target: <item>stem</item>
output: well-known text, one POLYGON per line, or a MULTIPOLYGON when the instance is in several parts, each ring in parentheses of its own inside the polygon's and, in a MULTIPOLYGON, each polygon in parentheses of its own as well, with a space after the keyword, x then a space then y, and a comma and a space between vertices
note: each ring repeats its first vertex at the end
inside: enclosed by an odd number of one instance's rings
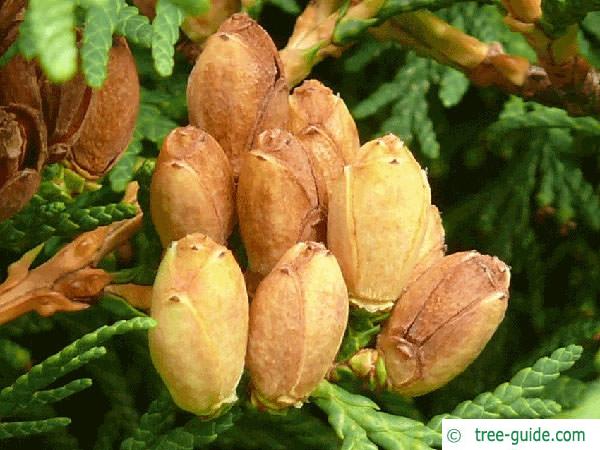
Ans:
MULTIPOLYGON (((476 86, 493 86, 505 92, 549 106, 561 107, 574 116, 589 115, 600 116, 600 72, 594 68, 580 55, 577 45, 577 25, 569 25, 561 35, 551 37, 545 33, 540 23, 542 12, 540 0, 503 0, 509 14, 505 20, 513 30, 521 32, 538 55, 540 66, 533 65, 526 59, 519 56, 505 54, 499 43, 486 44, 452 26, 426 10, 413 11, 397 15, 370 31, 378 39, 395 41, 443 64, 451 66, 465 73, 476 86)), ((299 17, 293 34, 287 45, 280 53, 290 86, 297 84, 309 74, 313 66, 328 56, 339 56, 344 49, 357 38, 362 30, 377 25, 385 18, 404 9, 393 1, 367 0, 350 7, 347 11, 335 10, 337 0, 314 0, 299 17)), ((430 2, 432 6, 438 7, 450 2, 430 2)))
POLYGON ((365 20, 374 18, 386 0, 365 0, 351 7, 345 12, 343 4, 340 0, 312 0, 297 20, 293 32, 285 48, 279 52, 284 66, 288 83, 291 87, 297 84, 307 77, 313 66, 329 56, 339 57, 344 48, 333 43, 335 32, 342 18, 365 20))

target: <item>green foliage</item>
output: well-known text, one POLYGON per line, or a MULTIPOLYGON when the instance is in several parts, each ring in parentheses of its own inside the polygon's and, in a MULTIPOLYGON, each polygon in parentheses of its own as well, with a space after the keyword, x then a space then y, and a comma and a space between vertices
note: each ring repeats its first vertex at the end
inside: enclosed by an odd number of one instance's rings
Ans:
POLYGON ((577 405, 577 406, 558 415, 557 418, 578 419, 600 419, 600 380, 596 380, 588 384, 582 399, 577 405))
MULTIPOLYGON (((85 231, 90 231, 99 226, 107 225, 113 222, 133 217, 136 213, 136 206, 120 202, 106 202, 107 198, 101 191, 92 191, 83 192, 85 188, 84 180, 77 175, 59 165, 51 165, 45 169, 42 183, 38 192, 18 214, 0 223, 0 234, 4 237, 0 242, 0 248, 14 253, 21 254, 52 237, 64 239, 70 239, 85 231)), ((116 198, 110 194, 108 198, 116 198)))
POLYGON ((173 4, 180 8, 186 15, 195 16, 205 13, 209 10, 210 6, 210 0, 170 0, 173 4))
MULTIPOLYGON (((88 84, 95 88, 101 87, 107 76, 108 59, 114 34, 122 35, 135 44, 152 49, 156 71, 162 76, 172 75, 174 56, 174 47, 179 37, 179 27, 186 15, 200 15, 207 12, 210 4, 208 0, 162 0, 158 2, 155 20, 150 24, 149 19, 139 13, 138 8, 127 4, 126 0, 32 0, 28 5, 18 41, 4 54, 0 56, 0 68, 18 52, 24 55, 27 59, 38 58, 44 72, 51 81, 61 83, 71 79, 78 72, 78 56, 81 56, 81 70, 88 84), (81 47, 78 51, 76 27, 81 27, 81 47)), ((288 9, 292 7, 289 2, 284 2, 288 9)))
MULTIPOLYGON (((562 224, 577 217, 588 227, 593 230, 600 230, 600 197, 595 191, 593 187, 585 178, 581 169, 571 161, 561 159, 556 157, 557 150, 556 145, 544 145, 542 149, 542 153, 539 168, 541 173, 538 191, 535 197, 541 207, 556 205, 558 219, 562 224)), ((557 133, 552 134, 558 138, 557 133)))
POLYGON ((112 36, 116 29, 119 19, 120 9, 122 5, 120 0, 107 0, 100 3, 92 3, 87 11, 84 27, 85 31, 81 48, 81 55, 83 72, 88 84, 93 87, 97 88, 101 87, 107 75, 108 57, 108 53, 112 46, 112 36))
POLYGON ((14 42, 5 52, 4 54, 0 55, 0 68, 1 68, 7 64, 13 57, 17 55, 19 51, 19 47, 18 42, 14 42))
POLYGON ((177 41, 179 37, 179 28, 184 19, 184 15, 181 9, 169 0, 158 0, 156 7, 156 16, 152 24, 153 29, 152 52, 157 72, 164 77, 171 75, 174 64, 174 45, 177 41))
POLYGON ((594 318, 583 319, 579 318, 577 320, 566 324, 560 327, 552 333, 534 353, 528 357, 528 361, 532 361, 555 348, 573 343, 584 346, 591 344, 600 334, 600 319, 594 318))
POLYGON ((12 365, 16 369, 23 369, 30 363, 31 357, 29 351, 9 339, 0 338, 0 360, 3 366, 8 365, 12 365))
POLYGON ((574 345, 555 350, 549 357, 542 357, 531 367, 520 370, 510 381, 500 385, 492 392, 486 392, 479 395, 473 400, 467 401, 460 404, 449 414, 434 417, 429 424, 432 429, 441 430, 441 422, 443 418, 487 419, 496 418, 540 418, 552 416, 561 411, 561 405, 555 401, 541 397, 545 392, 546 386, 559 378, 561 373, 572 367, 575 362, 581 357, 582 348, 574 345))
POLYGON ((53 328, 53 322, 48 318, 40 316, 32 313, 23 315, 11 322, 0 327, 0 336, 4 337, 17 338, 23 337, 28 335, 30 336, 49 331, 53 328))
MULTIPOLYGON (((31 369, 28 373, 21 376, 10 386, 6 387, 0 391, 0 416, 9 417, 29 408, 38 408, 43 405, 59 401, 91 386, 91 379, 80 379, 72 381, 58 388, 42 390, 71 372, 106 354, 106 348, 100 345, 115 336, 138 330, 145 330, 153 326, 155 322, 149 318, 136 318, 128 321, 120 321, 110 326, 105 325, 75 341, 62 350, 31 369)), ((70 421, 64 418, 56 418, 42 421, 22 422, 5 422, 0 425, 0 437, 6 438, 50 431, 55 428, 68 425, 70 421)))
POLYGON ((387 19, 396 15, 421 9, 428 9, 433 11, 450 6, 459 2, 456 0, 387 0, 381 7, 374 18, 370 19, 359 19, 347 17, 342 17, 338 22, 335 29, 333 41, 340 44, 346 43, 357 38, 368 28, 381 23, 387 19))
POLYGON ((63 417, 58 417, 54 418, 36 421, 16 422, 12 422, 0 423, 0 440, 16 437, 29 436, 41 433, 47 433, 67 426, 71 423, 70 419, 63 417))
POLYGON ((559 404, 560 404, 562 409, 570 409, 579 405, 586 394, 588 388, 587 384, 577 379, 566 376, 560 376, 559 378, 545 386, 545 387, 541 397, 553 400, 559 404))
POLYGON ((296 15, 300 13, 301 11, 300 7, 296 1, 297 0, 269 0, 268 2, 273 5, 285 12, 289 14, 296 15))
POLYGON ((234 420, 237 414, 235 411, 230 411, 218 418, 210 421, 203 421, 198 418, 189 419, 183 426, 174 427, 177 408, 165 388, 160 394, 150 405, 146 413, 140 418, 138 427, 133 432, 132 436, 124 440, 120 446, 120 450, 172 449, 174 450, 200 448, 215 441, 220 433, 224 432, 233 426, 234 420))
POLYGON ((349 358, 359 350, 369 345, 381 329, 381 323, 389 317, 389 313, 370 313, 357 308, 352 308, 350 311, 348 325, 339 351, 337 357, 337 361, 343 361, 349 358))
POLYGON ((320 411, 311 404, 306 404, 300 409, 294 408, 279 412, 271 413, 261 411, 250 405, 245 404, 238 415, 233 416, 235 423, 233 427, 219 434, 215 446, 220 449, 238 449, 259 450, 267 448, 273 449, 300 450, 337 450, 339 446, 339 441, 335 433, 319 416, 320 411))
POLYGON ((158 398, 151 403, 146 413, 140 418, 138 427, 134 431, 132 436, 123 441, 121 445, 121 450, 144 450, 151 447, 157 441, 159 436, 172 427, 175 420, 175 416, 176 408, 168 392, 165 389, 158 398))
POLYGON ((288 14, 297 15, 302 11, 296 0, 254 0, 250 1, 246 0, 244 2, 242 10, 252 17, 255 18, 259 18, 263 9, 266 4, 270 4, 288 14))
POLYGON ((528 103, 512 98, 504 106, 498 120, 485 130, 461 157, 466 164, 465 176, 480 180, 481 186, 476 193, 469 190, 460 192, 461 201, 448 210, 444 216, 448 240, 460 248, 475 248, 498 256, 511 264, 514 276, 511 310, 515 314, 525 314, 518 319, 539 335, 530 348, 534 357, 550 349, 579 341, 566 339, 559 343, 545 344, 549 333, 543 331, 552 323, 583 320, 582 314, 597 315, 597 296, 598 262, 592 236, 598 233, 600 197, 592 182, 594 171, 584 170, 587 155, 594 147, 588 145, 596 139, 598 122, 591 118, 574 119, 558 110, 528 103), (560 298, 554 296, 556 287, 561 290, 560 298))
POLYGON ((124 6, 119 9, 118 21, 116 27, 116 32, 121 35, 126 36, 129 41, 146 48, 151 47, 153 31, 148 18, 139 14, 138 8, 131 6, 124 6))
POLYGON ((342 449, 374 449, 381 448, 389 450, 429 449, 434 446, 439 446, 441 442, 441 437, 439 433, 432 430, 422 423, 411 419, 380 412, 378 405, 367 398, 349 393, 333 384, 323 381, 311 395, 312 401, 327 414, 329 422, 343 442, 342 449))
POLYGON ((381 85, 368 97, 356 106, 352 111, 354 116, 358 119, 364 119, 374 114, 384 107, 395 102, 387 119, 381 125, 380 134, 393 133, 405 140, 409 146, 413 140, 417 141, 423 154, 431 158, 439 157, 439 144, 435 135, 432 122, 428 114, 428 104, 426 96, 431 85, 431 77, 437 77, 437 69, 431 61, 417 57, 411 54, 407 58, 406 62, 398 72, 393 81, 381 85))
POLYGON ((75 29, 75 4, 73 0, 30 0, 23 25, 27 31, 22 35, 27 36, 27 40, 19 42, 21 51, 28 59, 38 55, 42 67, 50 80, 56 82, 63 82, 69 79, 77 72, 77 53, 75 29))
POLYGON ((582 21, 589 12, 600 10, 600 1, 596 0, 545 0, 542 4, 542 10, 543 12, 542 21, 545 31, 553 35, 558 36, 564 32, 569 25, 576 24, 582 21))
MULTIPOLYGON (((368 81, 370 88, 367 95, 352 108, 353 115, 359 122, 367 119, 379 121, 379 126, 373 134, 380 135, 391 132, 403 138, 413 151, 416 150, 429 159, 439 158, 440 146, 438 134, 444 123, 438 123, 436 128, 434 111, 438 109, 436 97, 444 108, 450 108, 459 104, 467 92, 470 84, 465 75, 454 69, 417 56, 411 53, 405 55, 388 42, 381 43, 366 39, 358 47, 355 53, 345 61, 345 69, 353 74, 366 70, 370 73, 382 71, 378 66, 384 61, 404 59, 404 63, 397 65, 397 70, 391 79, 381 81, 374 86, 368 81)), ((531 58, 535 56, 522 37, 516 33, 511 33, 503 22, 502 16, 495 7, 473 3, 449 2, 438 2, 439 8, 454 3, 451 7, 438 11, 438 15, 452 25, 486 42, 499 41, 507 51, 531 58)))
POLYGON ((151 44, 154 66, 158 74, 164 77, 167 77, 173 74, 175 48, 174 47, 179 37, 179 28, 183 22, 184 18, 189 15, 195 16, 207 12, 211 2, 207 0, 158 0, 156 4, 156 16, 152 24, 153 31, 151 44))

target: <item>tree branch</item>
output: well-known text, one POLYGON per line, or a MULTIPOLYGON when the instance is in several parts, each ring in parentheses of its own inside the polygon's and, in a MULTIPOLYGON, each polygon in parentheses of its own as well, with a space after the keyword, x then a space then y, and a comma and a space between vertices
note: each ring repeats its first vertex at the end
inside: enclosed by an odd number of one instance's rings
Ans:
POLYGON ((555 36, 547 35, 540 21, 542 13, 540 0, 503 0, 509 14, 506 21, 513 30, 522 32, 539 57, 540 66, 531 64, 526 58, 505 54, 499 43, 486 44, 450 25, 427 10, 413 11, 396 15, 379 26, 382 21, 391 15, 414 7, 414 3, 433 7, 448 6, 452 1, 410 2, 410 7, 404 2, 388 0, 365 0, 354 4, 345 10, 338 0, 313 0, 297 20, 294 31, 285 48, 280 53, 290 85, 295 85, 307 76, 317 63, 330 56, 336 57, 367 28, 379 39, 395 41, 443 64, 451 66, 465 73, 475 85, 496 87, 505 92, 550 106, 561 107, 574 116, 589 115, 600 116, 600 72, 591 66, 579 53, 576 41, 577 25, 567 26, 562 34, 555 36))

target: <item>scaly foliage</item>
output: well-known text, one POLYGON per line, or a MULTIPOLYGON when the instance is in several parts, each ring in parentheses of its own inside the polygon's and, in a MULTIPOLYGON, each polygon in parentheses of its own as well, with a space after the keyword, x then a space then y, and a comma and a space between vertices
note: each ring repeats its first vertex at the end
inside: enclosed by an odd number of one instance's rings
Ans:
MULTIPOLYGON (((10 417, 24 410, 59 401, 91 386, 91 379, 81 379, 70 382, 61 387, 47 390, 42 390, 69 373, 106 354, 106 348, 100 345, 115 336, 138 330, 146 330, 154 325, 154 321, 149 318, 136 318, 128 321, 121 321, 109 326, 105 325, 94 332, 90 333, 75 341, 59 352, 34 367, 26 374, 21 376, 10 386, 6 387, 0 391, 0 417, 10 417)), ((23 422, 3 422, 0 426, 0 437, 6 438, 50 431, 55 428, 68 425, 70 421, 64 418, 55 418, 41 421, 23 422)))
POLYGON ((52 237, 62 239, 70 239, 85 231, 89 231, 103 225, 135 216, 136 212, 135 205, 119 202, 106 202, 111 199, 115 200, 119 197, 103 191, 86 189, 84 181, 81 177, 59 165, 46 166, 39 191, 18 214, 0 223, 0 233, 3 237, 0 248, 17 254, 21 254, 52 237))
POLYGON ((553 400, 541 398, 546 386, 553 381, 557 380, 562 372, 572 367, 575 362, 581 357, 582 347, 572 345, 567 347, 557 349, 548 357, 541 358, 531 367, 523 369, 513 376, 510 381, 500 385, 492 392, 488 392, 478 395, 474 400, 466 401, 460 404, 449 414, 434 417, 429 424, 432 429, 441 430, 441 422, 443 418, 478 418, 482 419, 497 418, 533 418, 548 417, 556 414, 562 410, 560 404, 553 400))
POLYGON ((389 313, 369 313, 360 309, 354 308, 350 310, 349 321, 342 344, 337 356, 337 361, 343 361, 347 359, 363 348, 370 344, 381 329, 381 323, 389 317, 389 313))
POLYGON ((312 394, 312 399, 328 416, 328 420, 343 443, 342 448, 376 449, 381 448, 388 450, 428 449, 440 445, 441 437, 439 433, 432 430, 420 422, 403 417, 380 412, 377 404, 366 398, 352 394, 330 383, 323 381, 312 394))
POLYGON ((126 0, 52 0, 48 2, 40 0, 29 2, 19 39, 4 55, 0 55, 0 66, 18 52, 30 59, 37 57, 45 73, 51 81, 60 83, 69 80, 78 72, 78 56, 81 55, 81 69, 88 84, 96 88, 101 87, 107 75, 108 54, 112 44, 112 38, 114 34, 125 36, 129 41, 144 47, 151 47, 157 72, 163 76, 171 75, 173 67, 174 48, 179 36, 179 28, 185 16, 202 14, 208 10, 209 0, 161 0, 157 6, 157 14, 151 26, 148 18, 140 14, 137 8, 127 4, 126 0), (81 50, 77 49, 76 26, 82 29, 81 50))

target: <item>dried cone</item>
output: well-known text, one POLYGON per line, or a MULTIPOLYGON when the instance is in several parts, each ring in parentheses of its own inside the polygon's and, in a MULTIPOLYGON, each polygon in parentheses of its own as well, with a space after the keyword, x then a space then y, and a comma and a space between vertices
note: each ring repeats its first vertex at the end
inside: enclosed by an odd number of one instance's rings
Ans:
POLYGON ((260 284, 250 308, 250 327, 247 362, 251 380, 253 401, 269 408, 278 409, 300 405, 323 379, 333 362, 342 340, 348 317, 348 297, 342 274, 335 258, 323 245, 309 242, 297 244, 286 252, 275 268, 260 284))
POLYGON ((234 193, 233 178, 229 162, 220 145, 209 135, 203 131, 192 126, 175 129, 165 138, 152 179, 150 194, 150 202, 152 219, 164 247, 171 243, 192 233, 201 232, 220 244, 224 244, 232 231, 234 216, 234 193))
POLYGON ((90 87, 86 85, 83 75, 79 73, 72 79, 60 85, 52 83, 43 76, 37 62, 25 60, 21 55, 18 55, 0 69, 0 105, 17 104, 32 108, 44 122, 47 130, 47 141, 48 157, 46 163, 61 161, 71 150, 74 143, 79 139, 83 124, 88 113, 94 93, 90 87))
POLYGON ((315 183, 306 151, 295 137, 288 132, 277 129, 266 131, 259 136, 257 146, 245 156, 241 170, 237 193, 237 206, 240 231, 248 255, 250 270, 263 277, 267 275, 287 250, 297 242, 317 239, 317 227, 322 220, 315 183))
POLYGON ((360 150, 355 163, 344 168, 343 175, 335 181, 329 204, 328 223, 328 245, 339 261, 347 284, 351 301, 361 307, 371 311, 389 309, 400 296, 405 288, 418 257, 425 232, 430 210, 430 191, 426 175, 403 142, 391 134, 363 145, 360 150))
POLYGON ((0 105, 7 106, 14 103, 24 105, 42 113, 42 101, 40 84, 44 83, 39 67, 35 61, 28 61, 21 55, 17 55, 9 61, 5 65, 0 68, 0 105))
POLYGON ((248 302, 243 275, 231 252, 200 233, 195 233, 175 242, 167 249, 158 271, 153 290, 151 314, 159 323, 149 334, 150 353, 154 364, 178 406, 199 416, 211 417, 220 413, 237 399, 235 391, 243 371, 248 333, 248 302))
POLYGON ((0 55, 3 55, 8 48, 14 43, 18 35, 18 29, 24 17, 24 12, 26 4, 25 0, 3 0, 0 4, 0 55))
POLYGON ((36 111, 26 106, 13 105, 6 107, 0 107, 0 221, 6 220, 20 210, 30 199, 38 189, 41 178, 41 171, 47 158, 46 139, 46 130, 36 111))
POLYGON ((107 79, 101 89, 93 93, 80 133, 79 138, 74 144, 67 157, 74 169, 83 176, 89 179, 96 179, 101 177, 113 166, 124 151, 132 137, 139 107, 139 82, 134 58, 124 38, 116 38, 109 54, 108 73, 107 79))
POLYGON ((417 262, 411 273, 410 280, 407 285, 409 285, 431 267, 431 266, 444 257, 446 248, 445 243, 445 234, 439 210, 435 205, 431 205, 430 208, 423 241, 418 253, 417 262))
POLYGON ((235 178, 239 174, 242 156, 253 147, 257 137, 263 130, 274 128, 286 128, 288 112, 287 86, 283 76, 283 71, 276 48, 268 34, 255 22, 245 14, 235 14, 220 26, 218 31, 207 40, 204 50, 198 58, 188 80, 187 97, 191 124, 204 129, 218 141, 230 159, 235 178))
POLYGON ((406 396, 418 396, 432 391, 442 386, 464 370, 481 352, 502 320, 507 307, 510 278, 509 268, 499 259, 472 251, 452 254, 441 259, 410 286, 395 307, 377 342, 377 348, 384 359, 388 380, 393 390, 406 396))
POLYGON ((317 80, 307 80, 289 96, 290 112, 290 130, 297 136, 308 152, 317 182, 320 204, 326 209, 334 180, 341 175, 344 165, 349 164, 353 161, 360 145, 356 125, 343 100, 317 80))
POLYGON ((31 311, 37 311, 40 315, 49 316, 58 311, 75 311, 85 309, 101 294, 103 289, 111 280, 111 275, 96 266, 105 256, 134 235, 141 226, 141 213, 136 217, 112 223, 81 234, 44 263, 32 269, 30 267, 41 250, 43 245, 37 247, 24 254, 20 259, 9 266, 7 277, 0 285, 0 325, 31 311))

